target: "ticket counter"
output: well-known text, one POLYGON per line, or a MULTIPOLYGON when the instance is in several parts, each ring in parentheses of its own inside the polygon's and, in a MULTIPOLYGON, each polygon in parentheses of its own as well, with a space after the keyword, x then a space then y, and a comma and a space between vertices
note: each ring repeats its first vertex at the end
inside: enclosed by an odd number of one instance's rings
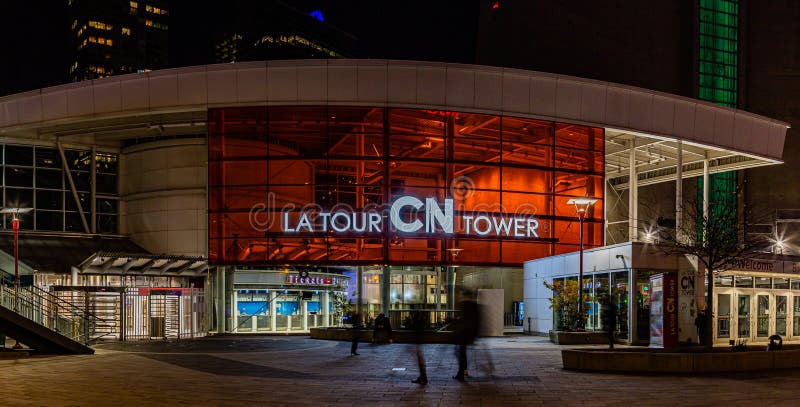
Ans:
POLYGON ((336 326, 341 324, 342 311, 336 302, 346 301, 346 293, 349 277, 341 274, 325 273, 311 273, 306 277, 280 270, 266 270, 262 271, 245 270, 234 272, 234 286, 231 295, 233 325, 230 330, 236 333, 279 333, 308 332, 311 328, 325 326, 336 326))

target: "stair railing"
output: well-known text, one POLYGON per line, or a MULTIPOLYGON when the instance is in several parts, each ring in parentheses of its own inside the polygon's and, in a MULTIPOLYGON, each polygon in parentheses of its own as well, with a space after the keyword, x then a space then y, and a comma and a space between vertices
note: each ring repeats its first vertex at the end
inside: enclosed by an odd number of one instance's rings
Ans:
POLYGON ((89 312, 86 307, 82 308, 36 286, 19 286, 18 295, 15 295, 15 288, 12 279, 0 274, 0 305, 34 322, 80 343, 87 344, 100 337, 109 334, 97 330, 98 326, 107 325, 104 320, 89 312))

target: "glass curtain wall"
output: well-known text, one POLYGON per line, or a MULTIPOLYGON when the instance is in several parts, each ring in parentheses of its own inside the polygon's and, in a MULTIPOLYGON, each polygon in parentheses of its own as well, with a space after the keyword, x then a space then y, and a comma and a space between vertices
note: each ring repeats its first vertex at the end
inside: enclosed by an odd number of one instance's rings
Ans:
MULTIPOLYGON (((58 148, 39 146, 0 145, 0 165, 2 165, 2 198, 4 207, 33 208, 32 212, 20 215, 20 229, 27 230, 70 232, 85 232, 75 199, 65 174, 63 163, 58 148)), ((118 189, 119 157, 117 153, 97 152, 93 160, 90 150, 74 150, 66 149, 65 155, 78 195, 81 206, 87 218, 87 223, 91 228, 92 220, 92 164, 94 164, 96 201, 96 232, 102 234, 118 234, 118 221, 119 193, 118 189)), ((11 215, 3 215, 2 228, 11 229, 11 215)))
MULTIPOLYGON (((603 326, 602 303, 603 298, 610 298, 617 310, 617 319, 614 327, 615 335, 618 339, 627 339, 629 328, 629 274, 627 270, 607 273, 600 273, 584 275, 584 295, 589 297, 585 307, 587 313, 586 330, 604 331, 608 328, 603 326)), ((567 281, 577 281, 577 277, 571 276, 564 278, 556 278, 552 280, 564 287, 567 281)), ((558 316, 554 314, 554 321, 561 321, 558 316)), ((566 327, 554 326, 555 329, 563 329, 566 327)))
MULTIPOLYGON (((209 114, 209 254, 211 264, 329 264, 333 262, 355 265, 429 265, 454 264, 519 266, 523 261, 577 250, 579 235, 574 208, 565 203, 572 196, 599 198, 586 222, 584 240, 586 248, 602 246, 604 136, 603 129, 529 119, 448 111, 366 107, 318 106, 275 106, 269 107, 210 109, 209 114), (462 228, 451 234, 419 235, 384 227, 379 231, 363 231, 364 219, 356 215, 372 210, 382 213, 400 196, 453 200, 455 223, 462 228), (501 229, 487 221, 479 224, 486 233, 466 232, 463 227, 466 218, 482 215, 495 219, 517 215, 534 216, 538 222, 538 237, 501 235, 501 229), (334 224, 344 232, 331 234, 332 219, 314 215, 338 211, 353 214, 354 218, 339 217, 334 224), (285 225, 298 225, 304 214, 312 213, 311 227, 298 232, 285 232, 285 225)), ((407 221, 425 220, 421 214, 402 213, 407 221)))

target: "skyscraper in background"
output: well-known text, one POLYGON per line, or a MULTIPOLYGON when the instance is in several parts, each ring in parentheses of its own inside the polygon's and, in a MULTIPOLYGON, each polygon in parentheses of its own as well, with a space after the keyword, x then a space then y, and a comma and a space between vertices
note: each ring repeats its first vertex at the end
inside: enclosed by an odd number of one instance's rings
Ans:
POLYGON ((71 81, 78 81, 119 74, 141 72, 166 67, 169 61, 168 54, 169 7, 167 1, 159 0, 140 0, 136 1, 120 0, 97 1, 93 0, 69 0, 70 33, 73 52, 73 60, 69 69, 71 81))
POLYGON ((322 9, 315 8, 315 2, 305 1, 286 3, 276 0, 254 1, 236 0, 228 3, 220 12, 214 36, 214 62, 228 62, 289 59, 343 58, 356 56, 356 38, 326 22, 322 9))
MULTIPOLYGON (((800 2, 789 0, 764 1, 744 0, 702 0, 688 1, 657 0, 646 2, 615 0, 600 2, 575 2, 504 0, 481 0, 476 49, 476 63, 536 70, 627 84, 705 100, 724 106, 747 110, 791 123, 786 140, 783 165, 711 174, 709 202, 744 209, 762 218, 771 218, 771 223, 758 226, 759 233, 769 233, 790 252, 800 254, 800 192, 790 175, 800 171, 800 143, 795 136, 800 126, 800 43, 800 2)), ((674 218, 674 203, 663 197, 675 192, 673 187, 665 185, 640 187, 640 200, 652 195, 652 205, 646 208, 652 217, 674 218)), ((683 193, 693 195, 702 190, 702 178, 684 180, 683 193)), ((653 220, 640 212, 640 229, 653 220)), ((627 191, 619 191, 623 208, 627 191)), ((627 239, 627 231, 621 231, 621 239, 627 239)), ((702 201, 702 194, 690 199, 702 201)))
MULTIPOLYGON (((740 50, 740 7, 739 0, 700 0, 698 6, 698 38, 697 87, 696 95, 698 99, 704 100, 726 107, 739 108, 740 60, 742 56, 740 50)), ((740 189, 738 172, 734 171, 709 174, 709 210, 711 214, 724 208, 737 208, 737 193, 740 189)), ((697 183, 697 200, 699 207, 698 214, 703 214, 702 206, 704 182, 702 176, 697 183)))

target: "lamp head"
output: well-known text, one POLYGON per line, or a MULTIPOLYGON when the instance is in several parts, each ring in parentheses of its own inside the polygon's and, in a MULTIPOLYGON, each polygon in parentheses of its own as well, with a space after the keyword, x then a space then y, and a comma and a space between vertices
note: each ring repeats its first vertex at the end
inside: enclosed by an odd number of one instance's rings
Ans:
POLYGON ((586 213, 591 206, 597 201, 597 199, 585 198, 572 198, 567 201, 567 204, 575 205, 576 211, 578 216, 581 221, 585 218, 586 213))
POLYGON ((13 214, 14 218, 16 218, 18 214, 23 214, 31 212, 34 208, 21 208, 11 207, 8 207, 0 209, 0 213, 9 213, 13 214))

